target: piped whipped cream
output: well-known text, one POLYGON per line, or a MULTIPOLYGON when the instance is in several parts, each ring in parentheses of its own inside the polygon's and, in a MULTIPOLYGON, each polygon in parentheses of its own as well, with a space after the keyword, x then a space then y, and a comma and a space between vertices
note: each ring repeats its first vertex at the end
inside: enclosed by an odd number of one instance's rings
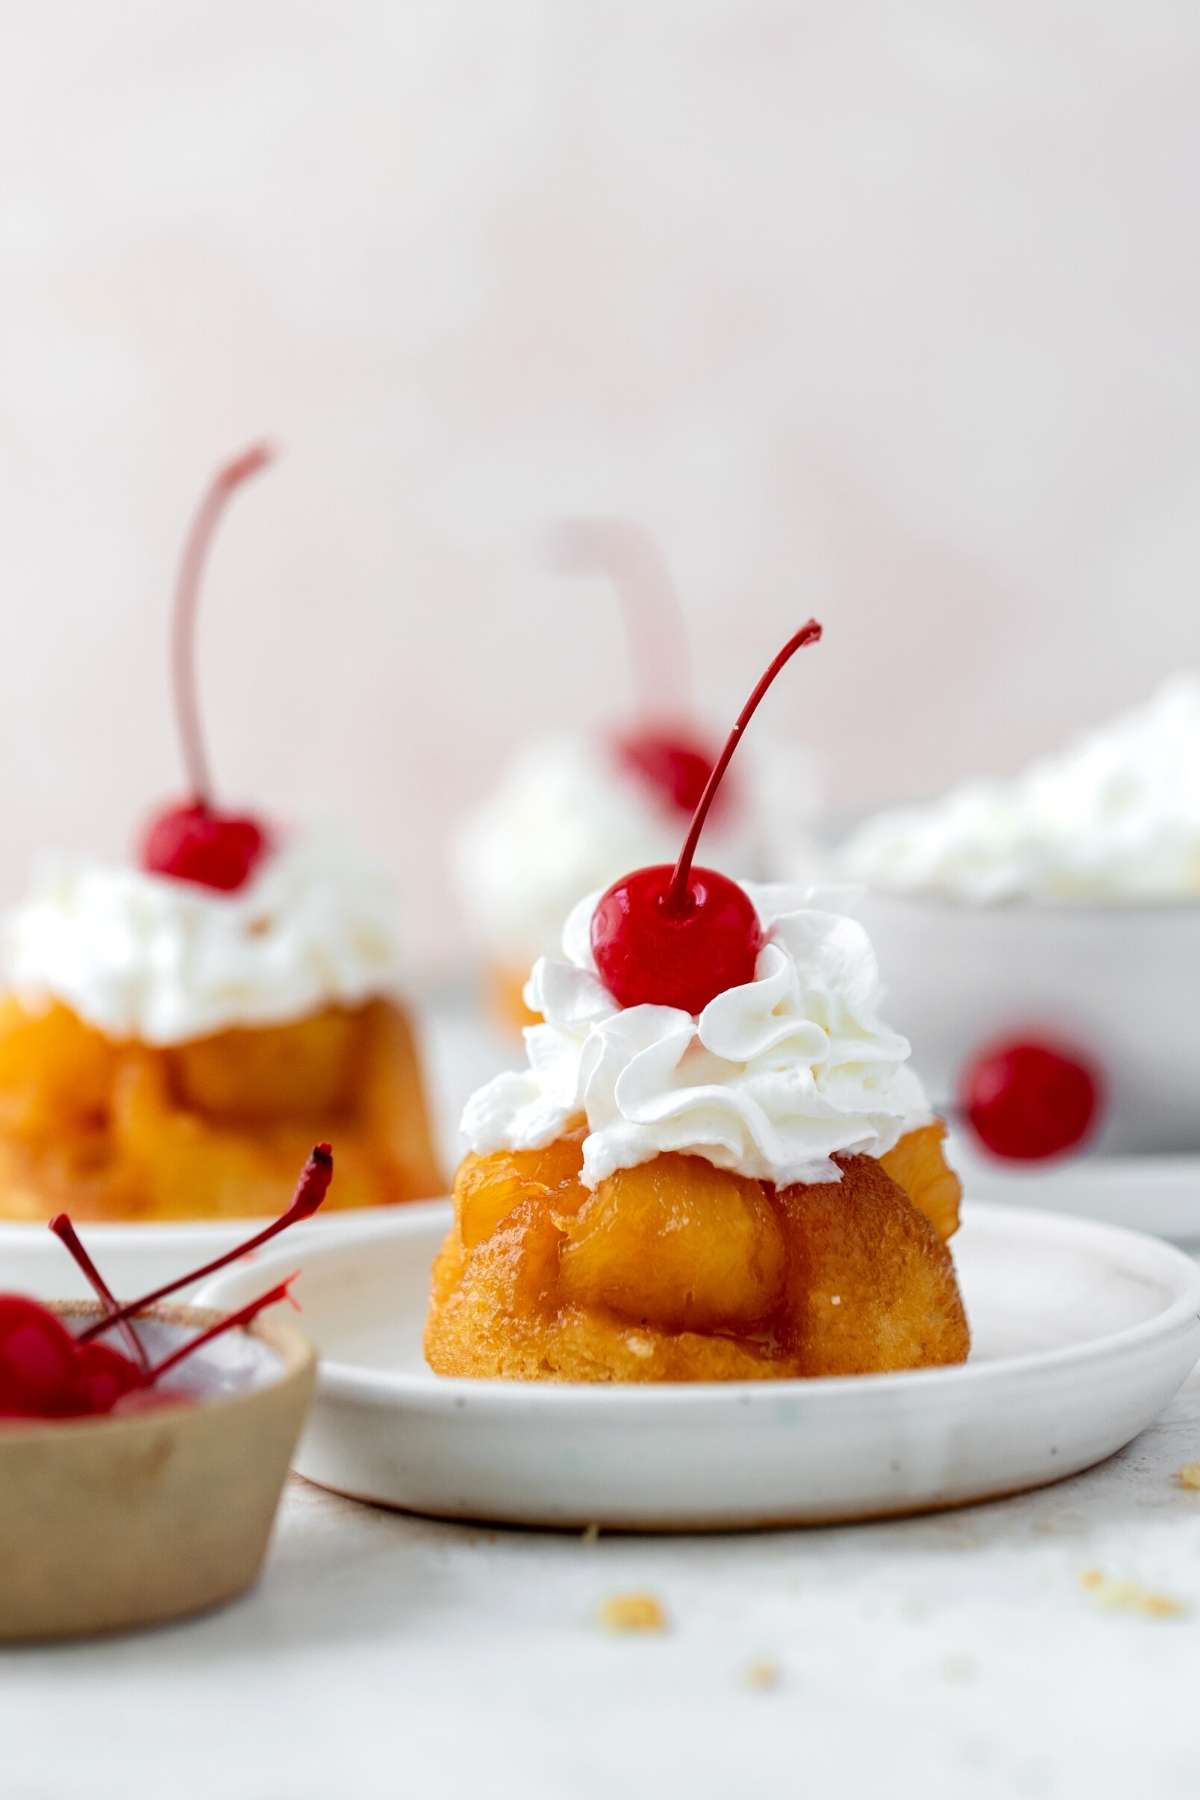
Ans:
POLYGON ((849 877, 886 890, 931 893, 976 903, 1032 899, 1080 899, 1104 902, 1169 900, 1200 896, 1200 677, 1182 673, 1167 681, 1148 702, 1055 755, 1036 761, 1014 779, 970 782, 932 803, 884 812, 864 823, 845 845, 840 864, 849 877))
POLYGON ((6 988, 32 1009, 59 1000, 110 1038, 162 1046, 196 1039, 228 1028, 287 1022, 329 1005, 352 1006, 395 991, 401 978, 395 891, 388 877, 333 839, 315 836, 286 842, 244 889, 230 895, 126 866, 60 858, 42 863, 27 901, 10 914, 0 929, 0 968, 6 988))
MULTIPOLYGON (((682 842, 687 820, 657 801, 647 785, 624 767, 598 735, 562 734, 539 739, 516 753, 487 802, 462 828, 454 848, 455 873, 463 904, 488 952, 507 965, 519 968, 557 947, 564 917, 582 892, 605 887, 633 868, 675 860, 682 842)), ((750 831, 745 824, 726 824, 719 812, 705 833, 707 852, 721 867, 755 862, 750 831)))
POLYGON ((461 1124, 467 1143, 476 1152, 544 1147, 582 1114, 587 1121, 582 1180, 591 1187, 618 1169, 635 1166, 668 1151, 697 1155, 720 1168, 781 1186, 841 1179, 834 1153, 883 1155, 908 1131, 932 1117, 921 1083, 908 1063, 910 1044, 879 1020, 880 979, 870 940, 858 920, 821 907, 813 890, 744 883, 766 934, 753 981, 720 994, 698 1016, 655 1004, 620 1009, 596 973, 588 932, 598 893, 573 908, 562 936, 563 959, 539 959, 526 988, 526 1001, 546 1022, 525 1030, 528 1069, 501 1074, 472 1095, 461 1124))

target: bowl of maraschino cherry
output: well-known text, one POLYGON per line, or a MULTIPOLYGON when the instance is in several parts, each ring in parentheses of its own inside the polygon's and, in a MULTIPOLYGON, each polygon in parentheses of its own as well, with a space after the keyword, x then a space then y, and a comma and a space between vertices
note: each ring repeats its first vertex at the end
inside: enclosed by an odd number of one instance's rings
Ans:
MULTIPOLYGON (((531 962, 556 950, 562 920, 581 892, 605 887, 627 868, 661 862, 671 854, 709 779, 719 747, 700 722, 690 694, 686 622, 661 550, 647 531, 626 519, 587 517, 560 521, 548 535, 548 560, 556 573, 606 583, 619 599, 636 701, 631 719, 532 735, 519 746, 497 783, 459 828, 454 856, 458 890, 484 959, 490 1011, 497 1022, 512 1026, 531 1022, 522 995, 531 962)), ((764 783, 745 779, 725 784, 714 803, 708 834, 718 860, 760 875, 767 827, 764 783)))
POLYGON ((170 1302, 173 1295, 256 1251, 320 1209, 334 1173, 329 1145, 312 1149, 287 1210, 245 1242, 131 1302, 118 1302, 66 1213, 49 1224, 93 1291, 95 1301, 41 1302, 21 1293, 0 1293, 0 1640, 22 1640, 110 1631, 174 1618, 232 1599, 254 1580, 261 1565, 289 1463, 312 1395, 316 1356, 296 1328, 261 1315, 290 1296, 291 1279, 279 1280, 229 1315, 170 1302))

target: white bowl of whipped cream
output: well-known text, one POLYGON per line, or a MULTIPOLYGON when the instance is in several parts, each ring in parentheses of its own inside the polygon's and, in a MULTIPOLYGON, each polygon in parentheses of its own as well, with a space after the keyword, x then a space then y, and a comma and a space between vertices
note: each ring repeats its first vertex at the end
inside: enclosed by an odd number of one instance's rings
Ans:
POLYGON ((1175 675, 1144 705, 1008 780, 971 781, 935 801, 879 814, 860 825, 839 852, 840 872, 868 889, 858 911, 876 946, 892 1012, 905 1020, 917 1062, 936 1100, 950 1100, 973 1053, 1003 1036, 1039 1037, 1078 1047, 1104 1073, 1108 1101, 1097 1147, 1111 1152, 1200 1151, 1200 678, 1175 675))

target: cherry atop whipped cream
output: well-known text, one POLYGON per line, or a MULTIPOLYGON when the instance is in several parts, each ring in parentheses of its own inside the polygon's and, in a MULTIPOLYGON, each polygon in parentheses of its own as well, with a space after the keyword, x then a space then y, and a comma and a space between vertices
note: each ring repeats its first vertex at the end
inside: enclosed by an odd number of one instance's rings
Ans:
POLYGON ((556 1140, 580 1114, 587 1120, 582 1180, 591 1187, 612 1173, 669 1152, 697 1155, 720 1168, 781 1186, 841 1179, 834 1154, 885 1155, 905 1133, 931 1120, 932 1110, 909 1060, 910 1045, 881 1019, 879 972, 866 930, 813 890, 741 883, 764 936, 751 980, 715 996, 698 1015, 660 1004, 620 1007, 597 974, 589 931, 599 895, 590 895, 574 908, 563 931, 562 957, 537 961, 526 990, 527 1002, 545 1021, 526 1030, 527 1068, 497 1076, 471 1096, 461 1122, 466 1143, 475 1152, 539 1148, 556 1140))
POLYGON ((333 835, 312 834, 283 840, 234 894, 122 865, 83 859, 45 858, 26 899, 0 923, 0 982, 31 1011, 59 1001, 108 1037, 165 1047, 232 1028, 287 1023, 329 1006, 352 1007, 399 993, 403 977, 396 891, 388 875, 333 835))

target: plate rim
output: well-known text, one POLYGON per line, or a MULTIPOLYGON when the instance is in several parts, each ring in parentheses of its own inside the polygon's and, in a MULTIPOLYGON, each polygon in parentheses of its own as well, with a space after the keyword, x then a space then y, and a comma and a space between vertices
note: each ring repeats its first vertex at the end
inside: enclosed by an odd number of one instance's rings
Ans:
MULTIPOLYGON (((148 1243, 195 1238, 207 1243, 235 1236, 249 1236, 278 1219, 278 1214, 178 1220, 92 1219, 77 1216, 73 1221, 85 1241, 95 1235, 115 1251, 148 1243)), ((441 1195, 387 1205, 334 1209, 302 1222, 321 1233, 367 1235, 384 1224, 394 1224, 401 1213, 425 1216, 447 1205, 447 1196, 441 1195)), ((0 1251, 6 1243, 41 1245, 48 1237, 48 1223, 22 1219, 0 1219, 0 1251)))
MULTIPOLYGON (((524 1382, 500 1378, 439 1377, 432 1371, 389 1371, 319 1354, 318 1397, 369 1404, 386 1401, 431 1412, 460 1411, 471 1401, 483 1401, 508 1411, 565 1411, 583 1402, 595 1415, 651 1409, 656 1401, 672 1409, 765 1407, 802 1396, 811 1404, 842 1404, 846 1396, 893 1400, 917 1391, 930 1396, 948 1388, 979 1387, 1032 1374, 1055 1375, 1079 1365, 1125 1356, 1200 1326, 1200 1264, 1171 1242, 1131 1228, 1038 1207, 1014 1208, 1003 1202, 967 1199, 963 1209, 985 1226, 1011 1236, 1076 1240, 1120 1252, 1136 1274, 1153 1273, 1176 1290, 1173 1300, 1150 1318, 1084 1342, 961 1364, 883 1373, 721 1382, 588 1383, 584 1382, 524 1382)), ((327 1239, 320 1252, 321 1259, 380 1237, 402 1237, 439 1214, 448 1220, 450 1200, 409 1203, 355 1238, 327 1239)), ((298 1247, 293 1240, 290 1256, 282 1247, 247 1266, 267 1276, 275 1263, 293 1265, 298 1247)), ((232 1287, 237 1278, 233 1272, 203 1287, 196 1300, 221 1306, 221 1288, 232 1287)))

